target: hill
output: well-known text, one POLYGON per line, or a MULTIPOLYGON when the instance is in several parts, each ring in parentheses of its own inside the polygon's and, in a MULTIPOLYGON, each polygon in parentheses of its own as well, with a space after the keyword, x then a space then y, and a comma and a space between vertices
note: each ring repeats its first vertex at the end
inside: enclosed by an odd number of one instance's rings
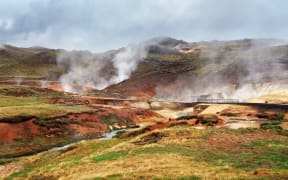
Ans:
POLYGON ((0 79, 5 80, 15 81, 31 79, 60 81, 58 87, 65 91, 83 93, 88 89, 99 89, 106 93, 114 96, 146 98, 151 99, 181 101, 193 101, 195 97, 228 98, 235 98, 243 100, 257 98, 253 100, 263 102, 267 101, 287 103, 287 96, 288 58, 288 47, 284 41, 269 39, 248 39, 228 41, 215 41, 190 43, 170 38, 156 38, 138 44, 130 45, 126 47, 101 53, 92 53, 88 51, 73 51, 55 50, 37 47, 27 48, 19 48, 7 45, 0 49, 0 79), (175 90, 179 92, 175 95, 175 90))
POLYGON ((57 80, 64 71, 58 66, 56 61, 59 50, 55 50, 44 48, 37 47, 27 48, 22 48, 16 47, 9 45, 5 45, 0 48, 0 79, 11 79, 15 78, 32 79, 42 79, 57 80))
POLYGON ((32 156, 22 158, 15 162, 8 164, 6 169, 2 169, 3 174, 11 169, 18 169, 18 171, 10 175, 7 179, 88 179, 198 179, 286 179, 288 174, 287 169, 287 136, 282 136, 272 131, 249 129, 230 130, 228 129, 216 129, 210 128, 203 130, 182 126, 176 126, 128 138, 115 138, 111 140, 104 140, 84 141, 64 149, 45 152, 32 156))
MULTIPOLYGON (((174 51, 155 51, 155 47, 150 51, 145 59, 138 64, 138 68, 131 74, 130 78, 124 81, 106 88, 106 91, 112 93, 126 94, 128 96, 137 96, 145 94, 161 100, 192 101, 195 96, 204 96, 212 98, 229 98, 246 99, 267 94, 281 94, 287 97, 287 90, 288 47, 274 40, 258 40, 247 39, 243 40, 221 42, 215 41, 209 42, 189 43, 179 44, 172 48, 174 51)), ((280 100, 276 96, 275 101, 280 100)))

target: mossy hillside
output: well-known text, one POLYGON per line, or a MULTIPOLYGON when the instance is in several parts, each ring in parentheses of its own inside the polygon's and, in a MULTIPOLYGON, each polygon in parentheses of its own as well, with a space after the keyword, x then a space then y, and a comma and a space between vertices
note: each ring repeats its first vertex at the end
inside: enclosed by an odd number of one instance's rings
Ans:
POLYGON ((48 117, 51 117, 59 115, 63 115, 69 112, 80 112, 89 110, 89 108, 85 106, 77 105, 70 106, 63 104, 50 104, 48 100, 54 97, 60 97, 64 98, 68 95, 63 94, 63 93, 50 90, 26 86, 4 86, 0 88, 0 117, 3 121, 7 121, 7 119, 17 119, 18 116, 23 117, 31 116, 36 117, 40 119, 44 119, 48 117))
POLYGON ((213 178, 220 179, 244 179, 273 178, 282 179, 288 176, 287 165, 287 136, 279 135, 271 131, 256 129, 242 129, 236 130, 209 128, 205 130, 199 130, 189 127, 178 126, 161 130, 160 129, 159 133, 166 135, 156 142, 143 145, 136 145, 132 142, 137 141, 144 136, 149 136, 150 133, 143 134, 130 139, 114 139, 106 141, 87 141, 79 144, 67 151, 63 151, 49 152, 38 155, 41 161, 31 161, 30 166, 33 167, 29 172, 17 173, 17 179, 34 177, 43 174, 48 174, 56 178, 67 176, 66 179, 75 177, 79 178, 100 179, 107 179, 115 177, 136 178, 167 179, 184 179, 190 177, 201 179, 213 178), (220 137, 231 140, 226 140, 222 142, 220 137), (57 155, 61 152, 61 156, 57 155))

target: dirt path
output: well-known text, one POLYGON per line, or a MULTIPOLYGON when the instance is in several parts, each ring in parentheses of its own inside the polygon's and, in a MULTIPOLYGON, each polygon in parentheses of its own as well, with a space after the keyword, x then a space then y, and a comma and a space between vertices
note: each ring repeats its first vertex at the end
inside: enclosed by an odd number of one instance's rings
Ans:
POLYGON ((220 112, 229 107, 231 105, 223 104, 215 104, 211 105, 199 114, 217 114, 217 112, 220 112))

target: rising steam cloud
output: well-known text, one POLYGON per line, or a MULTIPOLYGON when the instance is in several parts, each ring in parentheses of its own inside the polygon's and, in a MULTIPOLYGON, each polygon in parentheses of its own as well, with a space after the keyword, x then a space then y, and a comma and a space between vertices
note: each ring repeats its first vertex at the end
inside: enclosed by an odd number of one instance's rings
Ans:
POLYGON ((206 57, 202 59, 198 59, 198 61, 205 59, 205 61, 202 66, 198 69, 199 73, 196 75, 180 74, 176 80, 170 83, 161 84, 156 87, 156 94, 154 99, 159 100, 182 101, 194 101, 198 98, 218 99, 227 98, 239 99, 241 101, 246 101, 251 98, 271 94, 281 94, 288 97, 288 70, 287 66, 288 54, 286 43, 287 42, 271 40, 250 40, 249 45, 241 49, 241 41, 224 44, 216 42, 210 42, 207 46, 200 43, 198 44, 197 48, 201 48, 204 52, 201 54, 206 57), (239 50, 231 51, 231 47, 235 46, 240 46, 239 50))
POLYGON ((58 56, 58 64, 67 68, 67 72, 60 78, 63 90, 69 92, 81 93, 83 90, 83 86, 88 86, 95 89, 101 90, 113 84, 115 84, 128 79, 133 71, 136 70, 138 63, 144 59, 147 55, 147 43, 138 43, 140 44, 131 45, 116 51, 109 51, 105 53, 93 53, 86 51, 70 51, 72 52, 62 51, 58 56))
POLYGON ((86 51, 64 51, 58 54, 58 61, 59 65, 64 66, 67 71, 60 79, 64 90, 70 92, 81 93, 86 86, 101 90, 111 85, 119 83, 129 78, 136 69, 139 63, 144 60, 150 51, 156 51, 161 54, 179 54, 179 49, 184 48, 201 49, 201 54, 198 60, 201 66, 197 68, 198 73, 188 73, 180 71, 177 74, 177 79, 172 82, 168 82, 157 85, 154 99, 159 100, 184 101, 195 101, 198 97, 213 98, 234 98, 242 100, 246 100, 252 97, 256 97, 268 94, 278 93, 287 94, 288 75, 287 66, 288 52, 284 42, 276 40, 246 40, 222 42, 212 42, 188 43, 167 38, 157 38, 141 43, 127 46, 118 50, 109 51, 104 53, 93 53, 86 51))

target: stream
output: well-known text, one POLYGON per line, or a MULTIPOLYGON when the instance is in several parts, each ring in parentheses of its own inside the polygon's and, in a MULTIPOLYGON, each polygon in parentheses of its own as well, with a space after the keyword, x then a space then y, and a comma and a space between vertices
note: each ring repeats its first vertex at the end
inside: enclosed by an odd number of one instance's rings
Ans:
MULTIPOLYGON (((125 131, 133 128, 124 128, 126 129, 122 129, 114 130, 105 134, 105 135, 102 136, 104 137, 96 138, 96 140, 107 140, 111 139, 119 132, 125 131)), ((49 151, 55 151, 65 149, 80 142, 86 141, 87 140, 82 140, 80 141, 68 144, 62 146, 54 147, 48 150, 49 151)))

